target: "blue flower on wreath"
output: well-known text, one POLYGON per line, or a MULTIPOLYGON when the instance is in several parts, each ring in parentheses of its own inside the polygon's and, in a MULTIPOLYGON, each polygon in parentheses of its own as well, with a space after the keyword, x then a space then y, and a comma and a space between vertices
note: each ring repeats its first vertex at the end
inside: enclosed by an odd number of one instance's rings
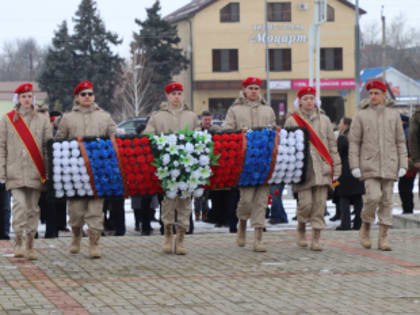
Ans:
POLYGON ((91 167, 98 196, 103 197, 105 196, 122 195, 124 192, 122 181, 117 158, 111 141, 109 140, 98 139, 93 141, 84 142, 91 167))
POLYGON ((239 182, 239 186, 256 186, 264 183, 270 169, 272 158, 272 154, 274 146, 275 134, 275 130, 267 129, 260 130, 256 130, 246 133, 247 141, 247 148, 245 160, 239 182))

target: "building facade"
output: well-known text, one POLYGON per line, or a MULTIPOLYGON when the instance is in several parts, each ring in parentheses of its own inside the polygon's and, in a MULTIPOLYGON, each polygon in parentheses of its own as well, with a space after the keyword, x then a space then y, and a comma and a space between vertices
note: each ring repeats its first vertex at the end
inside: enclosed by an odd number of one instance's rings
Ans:
MULTIPOLYGON (((313 19, 314 1, 309 0, 269 1, 267 13, 268 21, 268 31, 265 30, 265 4, 263 0, 195 0, 166 17, 167 21, 177 25, 182 47, 190 60, 190 68, 175 78, 185 85, 186 101, 192 105, 197 114, 207 109, 216 116, 223 116, 238 94, 241 87, 241 81, 248 76, 257 76, 264 80, 264 89, 266 86, 266 41, 268 41, 270 69, 271 106, 280 119, 292 108, 299 88, 308 84, 309 60, 309 29, 313 19)), ((354 33, 355 7, 347 0, 328 0, 328 21, 321 25, 321 92, 322 107, 334 123, 344 115, 351 116, 356 112, 355 96, 354 33)))

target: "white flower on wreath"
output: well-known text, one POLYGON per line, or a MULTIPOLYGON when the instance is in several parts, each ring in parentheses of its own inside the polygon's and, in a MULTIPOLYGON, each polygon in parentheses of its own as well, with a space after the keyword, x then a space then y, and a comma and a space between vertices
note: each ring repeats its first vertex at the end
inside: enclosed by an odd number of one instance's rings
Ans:
POLYGON ((212 140, 211 135, 206 131, 202 132, 201 131, 201 135, 203 136, 203 142, 206 144, 210 143, 212 140))
POLYGON ((181 144, 179 144, 178 146, 177 144, 177 148, 179 152, 185 152, 185 145, 181 144))
POLYGON ((188 154, 190 154, 194 152, 194 148, 195 149, 193 144, 189 142, 188 141, 185 145, 185 152, 188 154))
POLYGON ((177 135, 175 134, 171 134, 167 136, 167 143, 171 146, 176 145, 178 141, 177 135))
POLYGON ((185 166, 185 168, 193 166, 196 161, 196 159, 194 159, 191 155, 187 155, 182 158, 181 164, 185 166))
POLYGON ((167 184, 167 190, 170 191, 174 191, 176 192, 178 188, 178 185, 176 181, 174 180, 169 180, 167 184))
POLYGON ((171 199, 172 199, 176 198, 177 194, 177 192, 175 191, 167 191, 166 194, 167 197, 171 199))
POLYGON ((168 165, 171 159, 169 154, 164 154, 162 158, 162 161, 163 165, 166 165, 164 166, 168 165))
POLYGON ((176 159, 173 163, 174 167, 179 167, 179 163, 176 159))
POLYGON ((178 136, 180 140, 184 140, 185 138, 186 137, 182 134, 179 134, 178 136))
POLYGON ((198 185, 199 180, 198 178, 190 177, 190 178, 188 182, 189 189, 187 189, 191 192, 193 192, 198 185))
POLYGON ((158 168, 156 173, 155 175, 161 180, 169 176, 169 173, 167 168, 158 168))
POLYGON ((181 194, 180 198, 182 199, 186 199, 190 197, 191 193, 190 195, 190 192, 186 191, 183 191, 181 194))
POLYGON ((199 161, 200 165, 205 166, 209 165, 210 161, 209 157, 207 156, 209 155, 201 155, 199 159, 199 161))
POLYGON ((178 179, 177 178, 180 174, 181 173, 179 169, 174 169, 170 171, 171 178, 174 180, 178 179))
POLYGON ((210 177, 211 176, 211 172, 209 167, 208 167, 201 169, 201 177, 206 179, 210 177))
POLYGON ((191 173, 191 178, 195 178, 195 179, 199 180, 201 176, 201 168, 199 168, 195 170, 191 173))
POLYGON ((202 196, 204 192, 204 189, 203 188, 199 188, 195 190, 194 193, 194 197, 198 198, 202 196))
POLYGON ((177 146, 175 145, 170 145, 167 149, 166 151, 170 154, 173 155, 178 155, 179 152, 177 146))
POLYGON ((188 188, 188 184, 185 182, 181 181, 177 183, 178 187, 179 190, 182 191, 182 192, 187 190, 188 188))
POLYGON ((202 152, 205 150, 205 146, 202 143, 198 143, 195 145, 195 149, 194 151, 198 154, 204 153, 202 152))

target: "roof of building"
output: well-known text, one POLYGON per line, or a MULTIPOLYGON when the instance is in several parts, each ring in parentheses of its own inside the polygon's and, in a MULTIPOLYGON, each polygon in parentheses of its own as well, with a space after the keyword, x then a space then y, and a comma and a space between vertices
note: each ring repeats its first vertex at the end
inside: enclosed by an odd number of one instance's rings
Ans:
MULTIPOLYGON (((208 6, 218 1, 219 0, 193 0, 184 6, 173 12, 165 17, 165 20, 170 21, 168 22, 175 23, 184 20, 193 16, 198 12, 202 10, 208 6)), ((336 0, 347 6, 355 9, 355 5, 349 1, 345 0, 336 0)), ((364 9, 359 9, 360 14, 364 14, 367 13, 364 9)))
MULTIPOLYGON (((370 79, 377 78, 381 76, 382 76, 383 71, 383 67, 377 67, 373 68, 370 68, 362 69, 360 75, 361 80, 363 83, 370 79)), ((387 70, 393 67, 390 66, 387 66, 386 68, 387 70)))

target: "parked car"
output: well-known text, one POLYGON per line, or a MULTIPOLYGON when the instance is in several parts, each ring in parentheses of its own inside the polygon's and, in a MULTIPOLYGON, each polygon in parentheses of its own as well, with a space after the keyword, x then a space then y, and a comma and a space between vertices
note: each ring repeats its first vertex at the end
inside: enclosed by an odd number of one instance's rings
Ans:
POLYGON ((212 121, 212 125, 222 126, 224 121, 222 120, 217 119, 213 119, 212 121))
POLYGON ((121 135, 134 134, 136 133, 137 128, 141 126, 145 128, 148 120, 148 117, 144 116, 145 117, 136 117, 130 118, 124 121, 123 121, 117 125, 117 134, 121 135))

